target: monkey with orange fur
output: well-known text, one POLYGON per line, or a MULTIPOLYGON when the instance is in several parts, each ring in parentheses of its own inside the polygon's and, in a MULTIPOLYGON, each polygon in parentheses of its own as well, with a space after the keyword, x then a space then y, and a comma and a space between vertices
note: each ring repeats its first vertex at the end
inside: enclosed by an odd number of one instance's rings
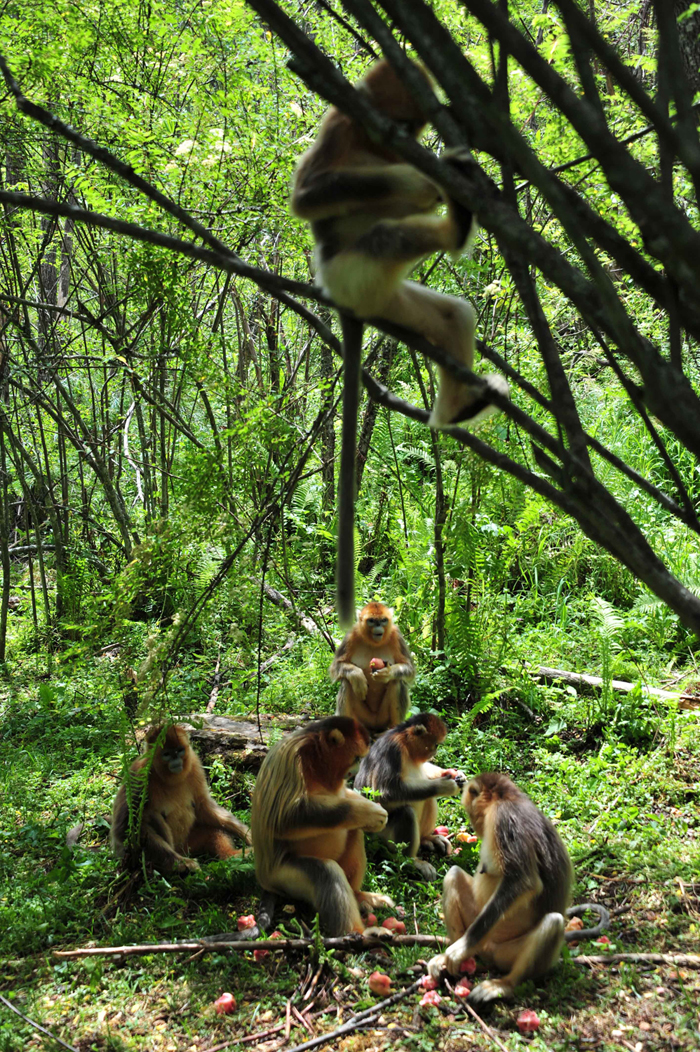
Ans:
POLYGON ((336 713, 357 719, 372 732, 380 732, 397 725, 405 718, 410 698, 409 687, 415 677, 415 668, 408 648, 399 630, 394 624, 392 611, 382 603, 370 602, 362 609, 356 623, 340 644, 329 669, 330 679, 339 683, 336 707, 336 713))
POLYGON ((259 772, 253 795, 251 823, 256 873, 260 885, 268 892, 291 896, 309 903, 319 914, 321 926, 330 936, 366 931, 360 912, 393 904, 388 897, 361 891, 366 865, 363 831, 379 832, 386 823, 387 813, 380 805, 345 787, 349 769, 369 750, 369 735, 363 726, 353 719, 337 716, 315 721, 284 738, 270 750, 259 772))
POLYGON ((506 973, 503 978, 481 982, 470 992, 469 1003, 482 1006, 498 999, 512 999, 516 984, 543 974, 556 963, 565 935, 565 919, 573 876, 567 851, 552 823, 512 781, 501 773, 485 773, 470 781, 461 799, 475 831, 481 839, 480 862, 473 878, 457 866, 449 870, 443 884, 443 910, 450 944, 445 953, 434 956, 428 964, 430 975, 437 980, 445 970, 456 976, 464 960, 477 953, 485 962, 506 973))
POLYGON ((146 793, 138 834, 134 839, 147 858, 163 873, 185 873, 199 868, 196 861, 186 856, 189 852, 212 854, 219 858, 227 858, 240 853, 234 849, 229 833, 249 844, 251 840, 248 827, 229 811, 215 803, 209 791, 201 762, 192 749, 185 728, 171 724, 165 731, 159 726, 150 728, 146 736, 148 754, 135 761, 128 772, 127 782, 121 786, 114 801, 110 837, 112 849, 118 858, 129 856, 130 824, 138 814, 142 792, 146 793), (143 772, 153 755, 145 784, 143 772))
MULTIPOLYGON (((475 313, 470 303, 404 280, 419 261, 436 252, 448 252, 456 257, 467 249, 474 227, 472 213, 448 197, 446 216, 432 214, 445 199, 440 187, 388 147, 371 139, 361 125, 333 106, 325 116, 314 145, 302 156, 296 171, 291 201, 292 213, 309 222, 316 246, 317 280, 338 307, 351 310, 360 319, 383 319, 411 328, 471 370, 474 363, 475 313)), ((427 122, 422 107, 386 60, 378 61, 356 86, 377 109, 417 138, 427 122)), ((428 424, 441 429, 464 422, 473 424, 496 410, 481 389, 455 380, 439 366, 440 387, 428 424)), ((469 154, 459 150, 444 152, 443 161, 458 168, 469 154)), ((508 384, 498 375, 488 378, 507 396, 508 384)), ((430 81, 422 67, 416 66, 429 86, 430 81)))
POLYGON ((446 726, 440 718, 430 713, 423 713, 413 717, 379 737, 361 764, 354 782, 355 790, 368 788, 379 792, 378 801, 389 813, 387 825, 380 835, 387 840, 408 844, 407 852, 419 874, 427 881, 435 880, 437 875, 434 866, 416 857, 420 849, 445 855, 451 853, 449 841, 434 832, 437 820, 437 798, 441 796, 456 796, 467 780, 461 772, 444 770, 432 763, 438 746, 446 737, 446 726))

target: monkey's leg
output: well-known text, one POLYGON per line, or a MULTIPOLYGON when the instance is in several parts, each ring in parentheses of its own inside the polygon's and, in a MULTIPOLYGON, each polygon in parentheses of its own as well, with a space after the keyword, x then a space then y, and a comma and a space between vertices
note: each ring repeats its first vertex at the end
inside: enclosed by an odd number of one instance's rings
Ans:
POLYGON ((529 978, 535 978, 543 974, 553 966, 558 957, 564 937, 565 920, 560 913, 548 913, 541 921, 538 926, 526 935, 497 946, 493 953, 494 964, 501 970, 509 972, 503 978, 496 980, 486 980, 475 987, 468 998, 471 1005, 484 1005, 498 999, 511 999, 518 984, 529 978))
POLYGON ((352 932, 363 933, 364 927, 355 895, 342 869, 337 862, 303 856, 288 858, 270 878, 276 890, 307 902, 318 912, 322 929, 330 935, 340 935, 352 932))
POLYGON ((446 838, 434 833, 438 815, 437 798, 430 798, 424 801, 420 824, 420 850, 445 856, 452 853, 452 847, 446 838))
MULTIPOLYGON (((474 309, 468 301, 445 295, 412 282, 403 282, 382 309, 382 317, 417 331, 432 343, 440 347, 469 369, 473 369, 475 318, 474 309)), ((465 421, 474 423, 496 411, 479 390, 454 379, 448 371, 438 365, 439 389, 429 422, 430 426, 443 428, 465 421)), ((501 377, 490 377, 507 394, 508 387, 501 377)))
POLYGON ((405 720, 409 702, 409 692, 406 684, 398 680, 388 682, 381 707, 385 712, 385 717, 387 721, 385 725, 388 729, 394 727, 405 720))
POLYGON ((418 820, 414 809, 409 804, 391 810, 386 828, 383 835, 389 840, 407 845, 407 853, 412 859, 414 867, 422 878, 427 881, 434 881, 437 877, 436 871, 431 864, 416 857, 420 844, 420 830, 418 820))
POLYGON ((457 975, 461 962, 467 958, 466 945, 464 938, 466 932, 479 912, 474 896, 473 878, 459 867, 453 866, 446 875, 443 882, 442 904, 445 924, 450 944, 447 952, 436 955, 429 961, 428 970, 433 979, 439 980, 443 972, 448 969, 457 975))
POLYGON ((147 858, 151 860, 158 870, 166 875, 173 872, 184 873, 199 869, 198 863, 194 860, 183 856, 176 851, 171 830, 165 821, 153 811, 144 822, 142 833, 142 846, 147 858))
POLYGON ((375 908, 384 906, 393 907, 393 900, 386 895, 360 891, 363 882, 366 869, 366 855, 362 830, 355 829, 349 831, 345 850, 342 856, 338 859, 338 863, 342 868, 355 895, 361 913, 365 915, 375 908))
POLYGON ((209 826, 195 825, 188 836, 187 847, 192 854, 203 853, 210 854, 221 859, 242 855, 241 851, 235 849, 229 835, 221 829, 209 826))

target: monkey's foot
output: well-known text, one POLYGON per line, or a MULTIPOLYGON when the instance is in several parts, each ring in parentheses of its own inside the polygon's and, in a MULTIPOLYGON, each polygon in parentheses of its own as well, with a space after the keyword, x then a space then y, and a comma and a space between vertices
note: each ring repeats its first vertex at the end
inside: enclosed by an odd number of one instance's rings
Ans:
POLYGON ((391 940, 394 934, 392 930, 383 927, 373 926, 364 929, 362 936, 363 940, 370 942, 379 940, 384 941, 391 940))
POLYGON ((181 858, 174 864, 173 868, 174 872, 184 875, 198 871, 199 871, 200 867, 196 860, 188 858, 181 858))
POLYGON ((420 859, 414 858, 413 863, 414 867, 422 879, 429 882, 435 881, 437 878, 437 873, 434 867, 426 861, 420 859))
POLYGON ((429 853, 435 853, 441 856, 448 856, 452 854, 453 850, 452 846, 446 838, 437 834, 432 834, 421 838, 420 849, 429 853))
POLYGON ((481 1006, 485 1006, 492 1003, 497 1000, 510 1000, 513 996, 513 989, 511 984, 505 980, 486 980, 475 986, 469 995, 468 1002, 472 1007, 481 1006))
POLYGON ((388 896, 376 893, 364 892, 357 892, 356 897, 360 910, 361 914, 367 914, 375 909, 384 907, 393 908, 394 904, 393 900, 388 896))
MULTIPOLYGON (((459 426, 474 427, 500 410, 491 402, 487 392, 454 382, 446 393, 442 383, 427 425, 433 428, 444 429, 459 426)), ((484 377, 503 397, 509 397, 509 387, 504 378, 497 374, 490 374, 484 377)))

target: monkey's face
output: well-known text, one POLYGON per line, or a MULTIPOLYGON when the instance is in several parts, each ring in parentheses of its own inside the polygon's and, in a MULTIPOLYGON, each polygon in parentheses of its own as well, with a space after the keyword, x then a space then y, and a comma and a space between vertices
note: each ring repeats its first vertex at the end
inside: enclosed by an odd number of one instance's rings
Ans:
POLYGON ((478 779, 473 779, 465 788, 462 798, 462 804, 477 834, 481 835, 483 831, 483 824, 484 812, 487 801, 485 799, 482 785, 478 779))
POLYGON ((389 621, 389 617, 367 617, 365 620, 365 633, 368 640, 375 645, 381 644, 385 637, 389 621))
POLYGON ((164 767, 165 765, 171 774, 176 774, 181 773, 184 767, 184 763, 186 751, 186 747, 181 745, 176 746, 164 746, 161 751, 161 760, 164 767))

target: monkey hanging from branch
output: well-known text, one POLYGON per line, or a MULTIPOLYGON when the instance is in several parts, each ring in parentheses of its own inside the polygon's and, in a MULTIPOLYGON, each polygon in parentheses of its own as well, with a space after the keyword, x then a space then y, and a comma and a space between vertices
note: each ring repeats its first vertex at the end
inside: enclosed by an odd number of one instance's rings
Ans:
MULTIPOLYGON (((324 117, 316 141, 301 158, 295 174, 291 200, 292 213, 309 222, 316 247, 317 281, 336 306, 347 313, 342 314, 345 371, 343 401, 343 424, 338 507, 339 529, 337 571, 338 611, 341 627, 348 629, 354 617, 354 504, 356 428, 361 368, 362 319, 381 319, 410 328, 472 370, 474 362, 475 312, 469 302, 405 280, 417 263, 434 252, 448 252, 455 257, 466 251, 476 226, 470 211, 443 193, 439 186, 386 145, 373 140, 358 121, 332 106, 324 117), (446 215, 434 214, 440 204, 446 204, 446 215)), ((408 133, 418 138, 427 121, 419 102, 385 59, 373 65, 357 87, 380 112, 404 127, 408 133)), ((447 428, 463 423, 474 425, 495 410, 482 387, 457 381, 439 366, 439 389, 428 424, 435 428, 447 428)), ((462 149, 444 152, 443 161, 459 168, 467 154, 462 149)), ((507 397, 509 385, 498 375, 489 377, 491 384, 507 397)), ((428 75, 420 66, 416 67, 430 86, 428 75)))

